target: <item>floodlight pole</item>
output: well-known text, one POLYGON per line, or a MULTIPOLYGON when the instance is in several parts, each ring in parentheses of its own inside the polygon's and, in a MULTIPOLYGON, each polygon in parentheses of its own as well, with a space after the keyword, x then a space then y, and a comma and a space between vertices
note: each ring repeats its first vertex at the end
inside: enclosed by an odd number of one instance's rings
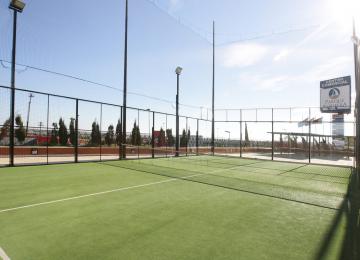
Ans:
POLYGON ((230 136, 231 132, 230 131, 226 131, 224 132, 228 133, 228 139, 230 142, 230 136))
POLYGON ((212 124, 211 143, 211 151, 214 156, 215 146, 214 148, 215 130, 214 114, 215 90, 215 21, 213 21, 213 62, 212 81, 212 124))
POLYGON ((126 159, 126 118, 127 98, 127 67, 128 37, 128 0, 126 0, 125 3, 125 35, 124 56, 124 72, 123 93, 123 125, 122 146, 123 146, 122 153, 123 153, 122 157, 126 159))
POLYGON ((10 134, 9 139, 10 137, 9 144, 9 157, 10 163, 9 161, 10 166, 14 166, 14 131, 15 109, 15 72, 16 54, 16 50, 17 18, 17 10, 13 9, 13 34, 12 49, 12 53, 11 74, 11 99, 10 103, 11 107, 10 112, 10 134))
MULTIPOLYGON (((360 133, 360 96, 359 98, 360 92, 360 85, 359 87, 360 82, 359 75, 360 77, 359 66, 359 43, 355 41, 357 39, 356 32, 355 24, 355 20, 353 17, 353 29, 354 51, 354 56, 355 78, 355 88, 356 92, 355 109, 356 132, 356 143, 355 148, 356 158, 355 156, 357 170, 358 168, 359 170, 360 162, 360 139, 359 141, 360 133)), ((357 173, 360 174, 360 172, 357 173)))
POLYGON ((179 74, 177 70, 176 72, 177 76, 177 86, 176 103, 176 143, 175 150, 176 148, 175 155, 177 158, 179 155, 179 82, 180 72, 179 74))

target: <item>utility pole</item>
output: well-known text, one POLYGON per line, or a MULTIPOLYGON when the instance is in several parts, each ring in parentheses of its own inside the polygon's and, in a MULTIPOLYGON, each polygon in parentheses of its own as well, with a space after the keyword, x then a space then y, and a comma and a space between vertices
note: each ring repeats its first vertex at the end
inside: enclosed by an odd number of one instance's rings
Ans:
POLYGON ((39 135, 41 138, 42 134, 42 130, 43 122, 39 122, 39 135))
POLYGON ((29 120, 30 116, 31 101, 34 96, 31 92, 29 95, 29 99, 28 108, 27 115, 26 130, 26 137, 28 133, 29 120))

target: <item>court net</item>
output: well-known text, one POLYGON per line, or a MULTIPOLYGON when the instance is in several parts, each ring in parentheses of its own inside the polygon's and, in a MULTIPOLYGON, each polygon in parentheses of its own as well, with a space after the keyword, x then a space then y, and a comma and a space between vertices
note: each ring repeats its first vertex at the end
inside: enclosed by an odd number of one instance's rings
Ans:
POLYGON ((119 161, 103 162, 107 165, 146 173, 174 178, 189 182, 199 183, 230 190, 243 192, 290 201, 298 203, 333 209, 339 209, 347 193, 347 189, 352 172, 351 168, 302 164, 296 163, 279 162, 210 155, 210 151, 203 153, 183 150, 177 151, 173 150, 164 152, 164 149, 153 149, 149 148, 150 154, 157 158, 161 154, 161 158, 154 159, 124 160, 119 161), (178 157, 174 156, 178 153, 178 157))

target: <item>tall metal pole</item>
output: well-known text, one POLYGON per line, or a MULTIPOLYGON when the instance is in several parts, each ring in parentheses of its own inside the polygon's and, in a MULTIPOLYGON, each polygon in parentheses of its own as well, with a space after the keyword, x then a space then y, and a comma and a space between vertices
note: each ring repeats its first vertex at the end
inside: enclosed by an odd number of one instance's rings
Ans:
POLYGON ((175 156, 178 157, 179 155, 179 76, 180 76, 177 72, 177 86, 176 103, 176 147, 175 156))
POLYGON ((271 155, 271 159, 274 160, 274 147, 275 149, 274 142, 274 110, 272 107, 272 144, 271 155))
POLYGON ((240 110, 240 157, 242 157, 242 110, 240 110))
POLYGON ((309 129, 308 140, 308 162, 310 165, 311 161, 311 108, 309 108, 309 127, 308 131, 309 129))
POLYGON ((215 129, 214 113, 215 91, 215 21, 213 21, 213 62, 212 81, 212 126, 211 145, 211 150, 213 155, 214 155, 215 147, 214 147, 215 129))
POLYGON ((15 74, 16 52, 16 43, 17 21, 17 12, 15 9, 13 12, 13 35, 12 50, 12 54, 11 75, 11 99, 10 106, 11 104, 10 115, 10 131, 9 154, 10 166, 14 166, 14 130, 15 108, 15 74))
POLYGON ((123 148, 122 150, 123 154, 123 158, 126 158, 126 118, 127 98, 127 63, 128 35, 128 0, 126 0, 125 3, 125 36, 124 55, 124 73, 123 92, 123 127, 122 144, 123 148))
MULTIPOLYGON (((360 133, 360 101, 359 97, 360 93, 359 78, 359 59, 358 52, 359 46, 354 41, 354 58, 355 78, 355 88, 356 92, 355 107, 355 113, 356 131, 356 135, 355 156, 356 168, 359 169, 360 163, 360 133)), ((355 19, 353 17, 353 38, 356 39, 355 19)))
POLYGON ((197 119, 197 124, 196 139, 196 153, 198 156, 199 152, 199 119, 197 119))
POLYGON ((152 129, 152 158, 155 158, 155 152, 154 154, 155 144, 155 112, 153 112, 153 116, 152 129))
MULTIPOLYGON (((122 158, 122 144, 121 146, 122 140, 122 129, 120 129, 120 134, 119 141, 118 146, 119 144, 119 160, 123 159, 122 158)), ((122 110, 123 112, 123 108, 121 105, 120 110, 120 123, 121 127, 119 128, 122 128, 122 120, 123 114, 122 110)))
POLYGON ((78 110, 79 106, 79 101, 80 100, 76 99, 76 108, 75 125, 75 163, 78 163, 78 154, 79 138, 79 132, 78 134, 79 130, 78 128, 79 112, 78 114, 79 108, 78 110))
POLYGON ((27 114, 26 130, 26 135, 24 136, 27 136, 28 132, 29 121, 30 117, 31 101, 34 96, 31 92, 29 95, 28 111, 27 114))

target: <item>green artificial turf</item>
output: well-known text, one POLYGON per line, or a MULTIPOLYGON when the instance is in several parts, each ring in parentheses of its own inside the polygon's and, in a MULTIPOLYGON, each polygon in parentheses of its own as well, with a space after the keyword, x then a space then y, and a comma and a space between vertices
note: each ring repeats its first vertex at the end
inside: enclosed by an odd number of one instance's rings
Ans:
MULTIPOLYGON (((161 159, 134 161, 124 161, 10 168, 0 168, 0 245, 11 259, 314 259, 319 251, 336 215, 340 212, 340 204, 345 194, 351 170, 344 168, 306 165, 238 159, 212 158, 195 158, 161 159), (103 194, 2 212, 1 210, 133 186, 137 187, 103 194), (313 206, 308 202, 317 202, 313 206)), ((342 218, 336 229, 327 253, 327 259, 339 259, 347 219, 342 218)))

